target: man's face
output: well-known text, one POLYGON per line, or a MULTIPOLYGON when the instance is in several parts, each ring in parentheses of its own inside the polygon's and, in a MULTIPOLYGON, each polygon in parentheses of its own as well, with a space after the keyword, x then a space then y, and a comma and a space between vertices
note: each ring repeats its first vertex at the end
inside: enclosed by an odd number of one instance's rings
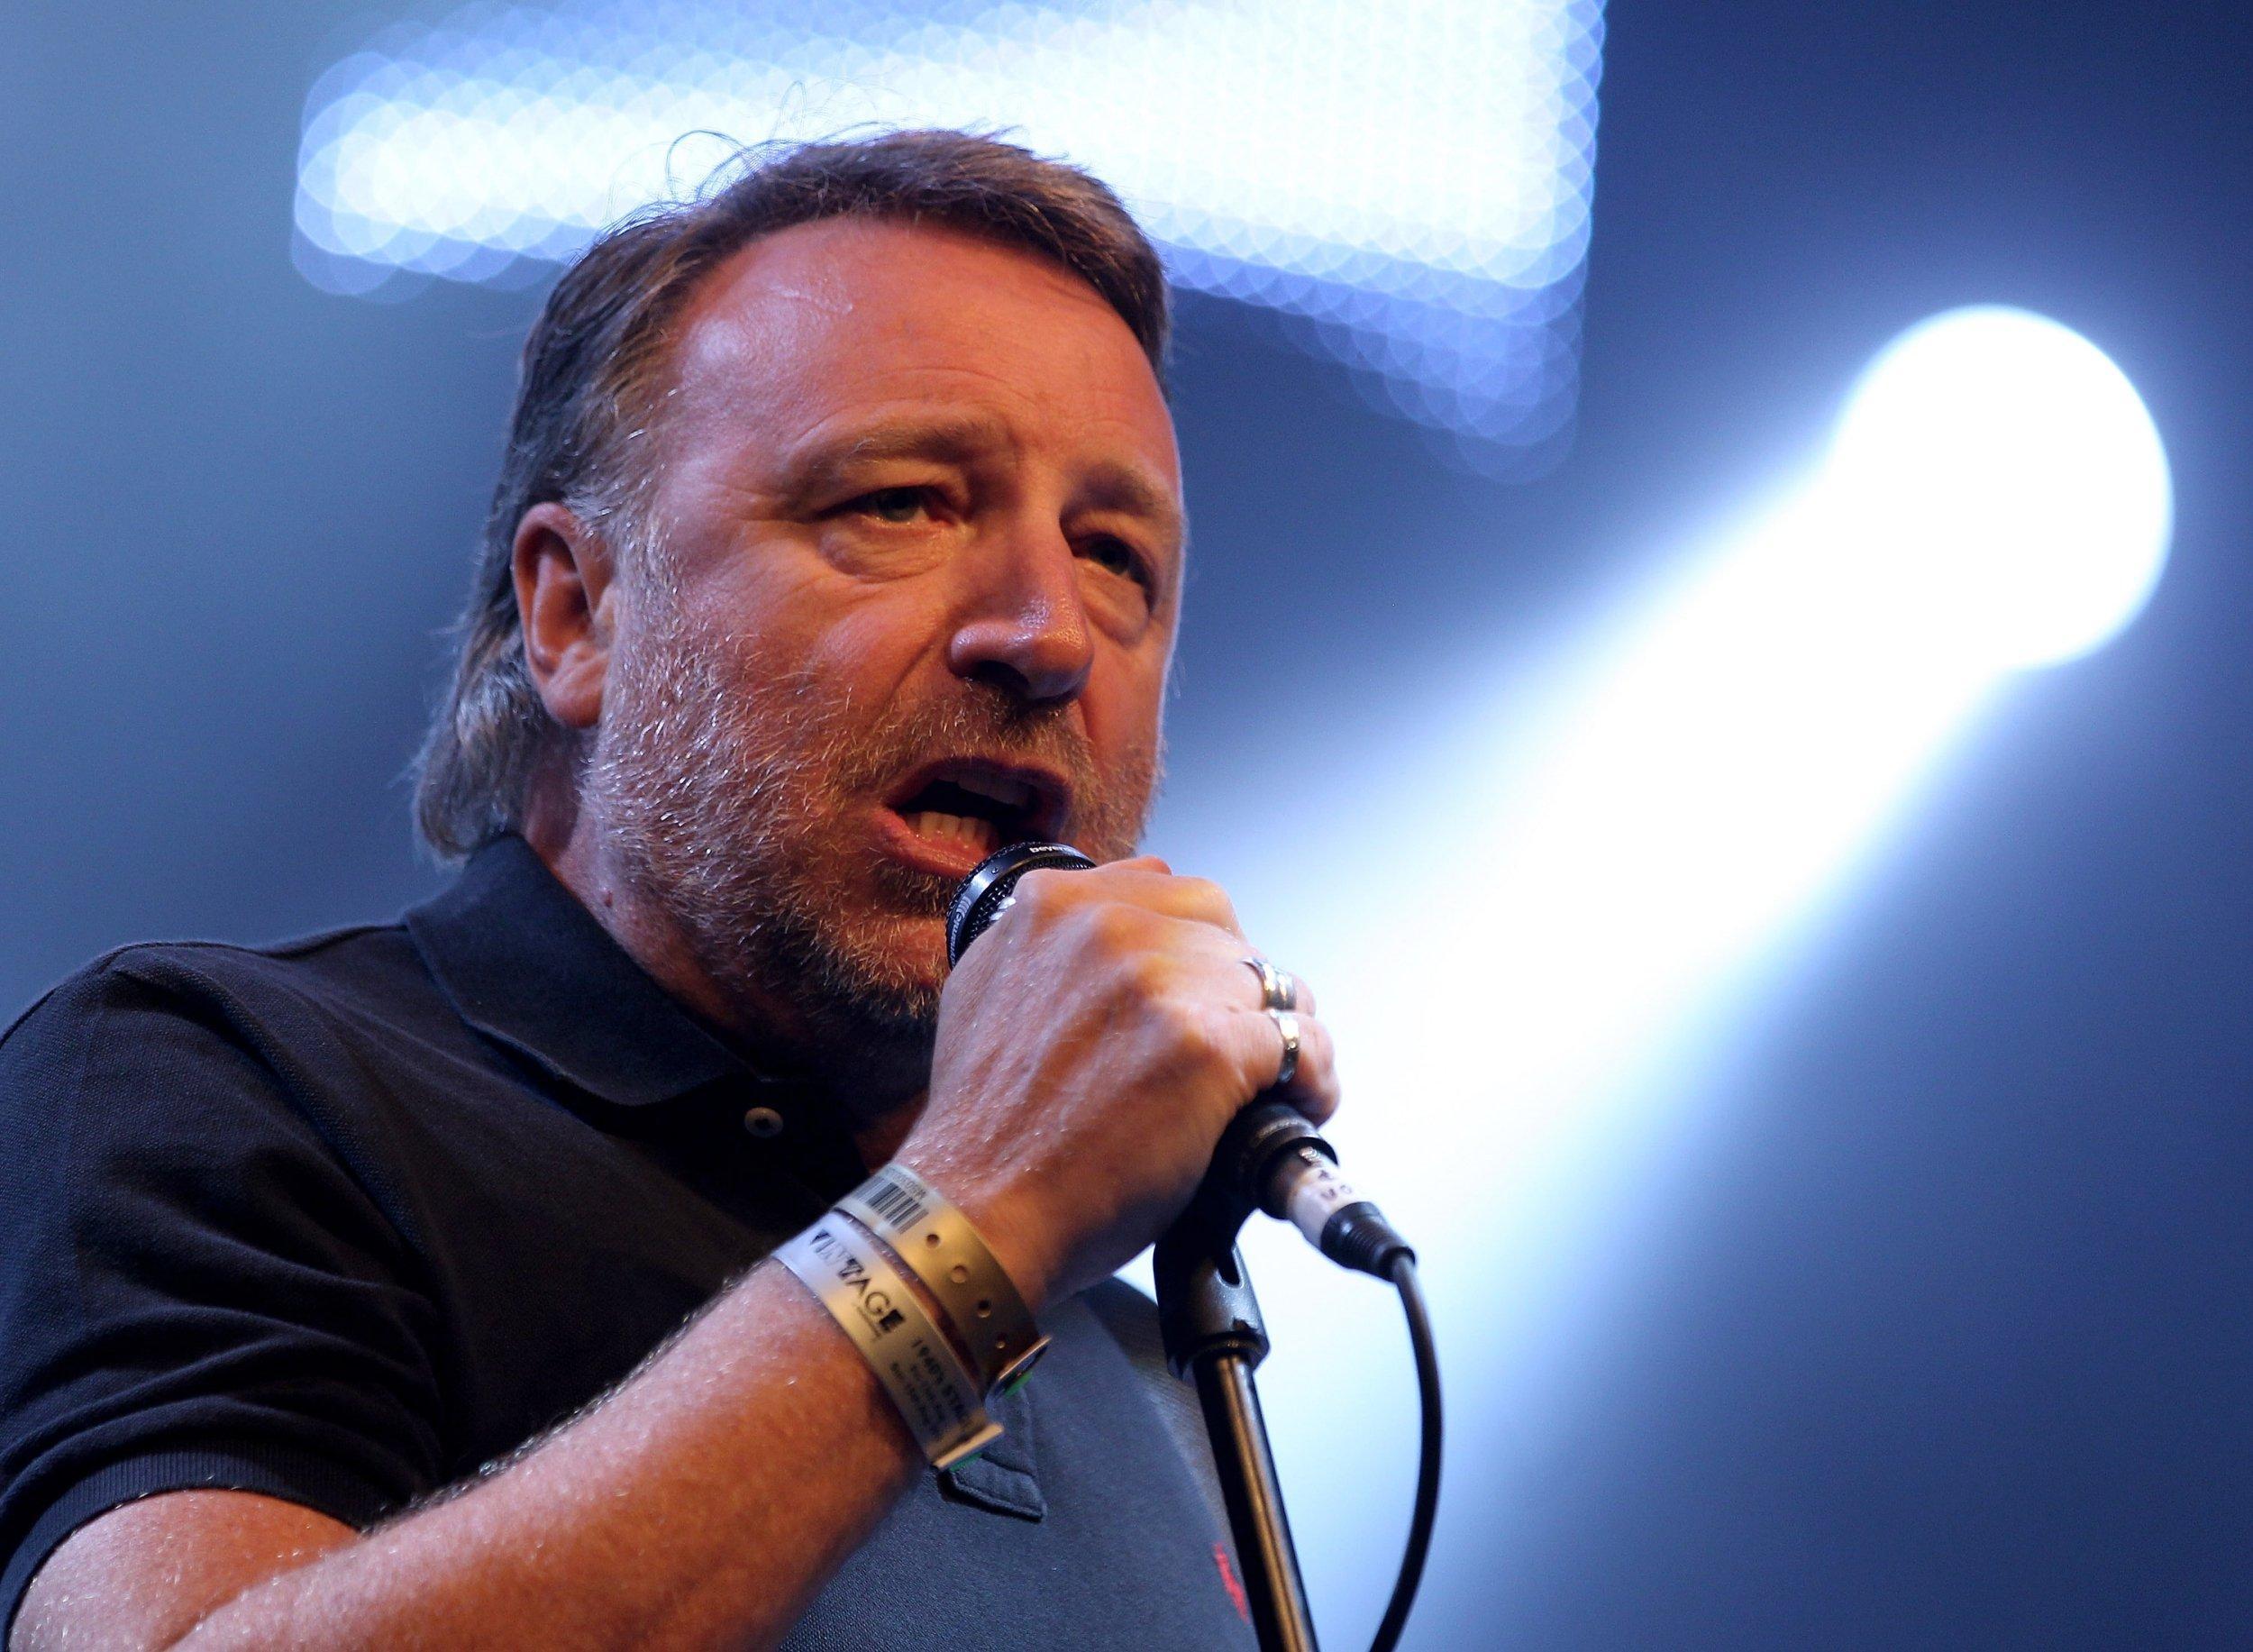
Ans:
POLYGON ((926 1044, 945 970, 943 911, 958 881, 1000 842, 1035 836, 1070 839, 1099 861, 1131 852, 1152 798, 1181 572, 1181 488, 1171 422, 1151 369, 1128 327, 1090 287, 1038 258, 950 232, 846 219, 796 227, 745 249, 707 279, 683 317, 659 440, 663 469, 640 552, 626 557, 586 798, 612 860, 685 938, 715 986, 741 1008, 782 1003, 805 1035, 886 1046, 876 1066, 909 1067, 926 1044))

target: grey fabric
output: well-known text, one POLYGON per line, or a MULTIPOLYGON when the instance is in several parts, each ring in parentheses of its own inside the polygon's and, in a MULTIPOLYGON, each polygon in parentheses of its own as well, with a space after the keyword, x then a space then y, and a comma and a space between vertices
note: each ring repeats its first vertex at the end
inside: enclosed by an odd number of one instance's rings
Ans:
POLYGON ((1194 1385, 1174 1376, 1167 1362, 1155 1310, 1139 1291, 1132 1291, 1133 1298, 1145 1306, 1147 1311, 1126 1312, 1126 1294, 1096 1296, 1090 1301, 1141 1377, 1154 1410, 1201 1492, 1218 1529, 1227 1541, 1232 1557, 1235 1550, 1224 1499, 1211 1455, 1209 1436, 1194 1385))

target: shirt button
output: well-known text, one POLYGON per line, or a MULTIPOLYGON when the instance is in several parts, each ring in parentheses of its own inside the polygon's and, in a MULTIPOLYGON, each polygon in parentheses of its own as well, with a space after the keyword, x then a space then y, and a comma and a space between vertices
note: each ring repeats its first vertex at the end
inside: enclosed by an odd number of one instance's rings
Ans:
POLYGON ((747 1109, 743 1118, 743 1128, 753 1136, 762 1139, 771 1138, 780 1134, 785 1127, 785 1121, 781 1114, 774 1109, 762 1105, 747 1109))

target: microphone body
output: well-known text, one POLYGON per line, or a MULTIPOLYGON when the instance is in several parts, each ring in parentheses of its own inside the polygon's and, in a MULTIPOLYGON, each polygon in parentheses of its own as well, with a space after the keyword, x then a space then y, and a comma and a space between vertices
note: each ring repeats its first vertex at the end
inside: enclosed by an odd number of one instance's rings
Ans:
MULTIPOLYGON (((1217 1148, 1199 1198, 1218 1198, 1290 1222, 1332 1261, 1389 1280, 1396 1260, 1414 1255, 1373 1203, 1354 1189, 1339 1172, 1335 1151, 1303 1114, 1284 1101, 1254 1100, 1232 1118, 1217 1148)), ((1091 870, 1095 863, 1067 844, 1028 843, 1008 846, 981 863, 958 889, 946 920, 950 967, 1008 905, 1017 881, 1032 870, 1091 870)))

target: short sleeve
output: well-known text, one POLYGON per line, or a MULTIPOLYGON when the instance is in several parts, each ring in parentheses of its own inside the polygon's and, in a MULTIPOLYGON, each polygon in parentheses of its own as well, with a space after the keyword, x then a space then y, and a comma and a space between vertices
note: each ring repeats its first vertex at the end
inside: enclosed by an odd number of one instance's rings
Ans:
POLYGON ((166 1490, 223 1488, 266 1492, 362 1527, 436 1486, 441 1465, 430 1304, 415 1282, 415 1259, 325 1138, 304 1069, 275 1060, 275 1033, 240 996, 163 952, 137 948, 65 982, 0 1038, 0 1637, 37 1567, 70 1532, 111 1507, 166 1490))

